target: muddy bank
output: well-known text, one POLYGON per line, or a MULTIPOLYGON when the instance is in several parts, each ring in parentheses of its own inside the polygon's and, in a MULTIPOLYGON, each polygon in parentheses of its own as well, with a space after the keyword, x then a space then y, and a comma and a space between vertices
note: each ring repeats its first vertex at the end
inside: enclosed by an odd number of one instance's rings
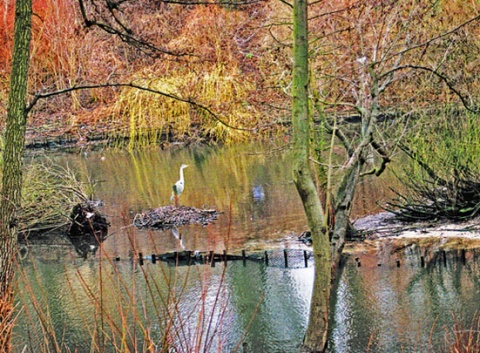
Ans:
POLYGON ((389 246, 389 252, 393 254, 403 249, 416 246, 417 247, 440 250, 471 249, 480 248, 480 218, 475 219, 459 223, 450 223, 446 222, 440 223, 406 223, 395 220, 394 215, 389 212, 382 212, 377 214, 364 217, 355 221, 354 224, 355 228, 365 236, 364 242, 352 242, 348 244, 345 249, 345 253, 359 253, 377 252, 381 249, 389 246))
POLYGON ((383 212, 362 218, 354 222, 355 228, 365 234, 367 239, 390 238, 427 238, 431 237, 450 238, 466 238, 480 241, 480 217, 475 219, 463 222, 449 222, 435 223, 429 222, 407 223, 395 220, 394 215, 389 212, 383 212))

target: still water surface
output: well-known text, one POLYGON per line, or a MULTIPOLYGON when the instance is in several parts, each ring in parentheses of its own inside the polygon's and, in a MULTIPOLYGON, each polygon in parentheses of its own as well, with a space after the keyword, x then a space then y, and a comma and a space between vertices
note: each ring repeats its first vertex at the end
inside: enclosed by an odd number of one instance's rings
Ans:
MULTIPOLYGON (((73 351, 88 352, 92 346, 92 335, 100 336, 93 329, 101 320, 106 335, 124 326, 126 347, 146 351, 138 321, 148 324, 150 335, 159 343, 165 330, 165 317, 173 305, 167 294, 174 287, 179 299, 174 311, 178 320, 183 320, 188 332, 170 337, 184 353, 191 351, 199 325, 202 310, 214 321, 205 327, 217 327, 217 337, 206 351, 242 351, 242 343, 246 342, 250 352, 296 352, 300 346, 307 323, 313 276, 313 267, 288 269, 249 261, 224 264, 175 267, 148 261, 141 267, 131 254, 153 254, 184 250, 237 252, 243 249, 250 253, 264 249, 305 248, 296 238, 306 227, 306 221, 291 176, 288 154, 278 146, 254 144, 219 148, 214 147, 182 148, 166 151, 154 150, 131 153, 110 151, 57 156, 58 161, 97 181, 96 197, 105 202, 101 210, 111 222, 110 235, 98 250, 86 260, 79 258, 73 247, 66 242, 51 246, 33 245, 20 265, 27 281, 20 280, 20 298, 26 303, 15 332, 16 351, 35 351, 46 346, 53 347, 53 343, 44 338, 55 334, 56 340, 73 351), (167 231, 134 230, 130 223, 137 212, 169 204, 172 183, 178 179, 178 168, 183 163, 190 165, 185 171, 185 190, 180 199, 182 204, 197 207, 214 208, 223 212, 216 223, 205 227, 195 225, 167 231), (46 312, 38 320, 28 292, 33 292, 46 312), (41 330, 41 320, 54 323, 50 335, 41 330), (101 304, 92 298, 102 292, 101 304), (110 315, 108 319, 99 314, 101 308, 110 315), (168 310, 157 308, 162 301, 168 310)), ((330 345, 332 352, 435 352, 442 344, 444 335, 454 322, 453 314, 468 327, 472 314, 480 309, 480 274, 476 253, 471 251, 467 261, 460 261, 451 253, 445 262, 422 267, 418 260, 424 250, 410 246, 404 251, 393 255, 387 250, 354 256, 346 264, 338 283, 332 306, 330 345), (396 260, 401 261, 401 268, 396 267, 396 260)), ((394 182, 387 179, 362 182, 354 212, 356 218, 379 210, 376 202, 388 199, 387 186, 394 182)), ((114 352, 112 340, 98 348, 114 352)))

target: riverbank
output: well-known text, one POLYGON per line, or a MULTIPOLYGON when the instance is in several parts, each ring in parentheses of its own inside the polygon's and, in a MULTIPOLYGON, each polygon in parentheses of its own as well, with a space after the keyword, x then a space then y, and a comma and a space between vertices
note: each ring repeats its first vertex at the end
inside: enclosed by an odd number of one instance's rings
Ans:
POLYGON ((365 236, 364 240, 360 242, 351 242, 347 243, 344 252, 345 254, 356 255, 360 254, 383 253, 387 247, 389 256, 404 250, 410 247, 419 247, 430 253, 434 253, 440 251, 473 249, 480 248, 480 218, 476 218, 471 220, 459 223, 446 222, 438 223, 427 222, 409 223, 401 222, 394 219, 394 215, 389 212, 382 212, 377 214, 367 216, 357 220, 354 223, 355 228, 365 236))
POLYGON ((354 222, 355 228, 360 231, 366 234, 366 239, 373 240, 384 238, 427 238, 431 237, 450 238, 466 238, 480 241, 480 217, 463 222, 450 223, 445 221, 440 223, 427 222, 409 223, 402 222, 395 220, 393 213, 387 212, 382 212, 377 214, 368 216, 360 219, 354 222))

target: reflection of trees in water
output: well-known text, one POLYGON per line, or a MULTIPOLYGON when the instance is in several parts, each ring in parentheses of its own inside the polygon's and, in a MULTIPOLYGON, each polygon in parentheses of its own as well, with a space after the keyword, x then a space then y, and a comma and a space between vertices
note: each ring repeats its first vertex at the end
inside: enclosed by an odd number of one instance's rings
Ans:
POLYGON ((370 292, 371 286, 366 278, 359 274, 354 261, 355 265, 348 264, 343 267, 336 281, 334 289, 332 293, 330 316, 330 337, 329 346, 335 349, 334 352, 344 352, 355 351, 360 347, 367 347, 371 335, 376 335, 378 323, 377 316, 379 315, 378 308, 370 292))
MULTIPOLYGON (((173 148, 163 151, 157 149, 136 151, 130 153, 122 151, 102 151, 79 156, 69 156, 65 160, 74 170, 87 170, 98 183, 96 193, 105 203, 102 209, 112 223, 111 234, 124 234, 123 229, 133 215, 146 209, 155 208, 169 204, 172 183, 178 179, 178 167, 183 163, 191 165, 185 172, 185 190, 182 195, 182 205, 200 208, 213 208, 223 212, 209 232, 210 242, 220 243, 231 229, 230 238, 238 243, 242 243, 251 238, 270 238, 279 236, 279 229, 286 232, 301 231, 305 228, 305 218, 298 195, 291 181, 290 162, 286 152, 271 152, 272 145, 256 143, 223 147, 204 146, 188 148, 173 148)), ((125 249, 118 249, 123 241, 116 236, 108 240, 105 245, 108 250, 111 245, 121 253, 126 253, 129 244, 125 241, 125 249)), ((185 246, 190 238, 186 232, 184 240, 185 246)))
POLYGON ((382 206, 392 199, 395 195, 391 189, 393 187, 402 190, 399 182, 392 171, 388 170, 379 177, 371 177, 373 176, 365 177, 358 185, 358 191, 354 199, 354 205, 352 209, 352 218, 359 218, 369 215, 378 213, 383 211, 382 206))
POLYGON ((249 328, 245 340, 248 344, 249 351, 256 352, 275 352, 279 351, 290 352, 298 351, 306 328, 311 291, 312 269, 283 269, 267 267, 263 265, 247 262, 246 268, 239 263, 234 266, 229 265, 227 281, 231 291, 231 305, 236 316, 235 326, 231 328, 231 334, 239 335, 249 328))
POLYGON ((334 352, 353 351, 366 351, 369 337, 373 337, 370 349, 374 351, 398 351, 399 347, 421 351, 429 349, 439 349, 444 342, 443 337, 446 328, 451 328, 454 324, 453 314, 468 328, 474 314, 480 309, 477 299, 480 285, 478 265, 475 261, 479 250, 453 250, 444 252, 430 248, 410 247, 399 255, 401 266, 397 267, 392 254, 380 266, 368 263, 365 257, 361 259, 362 267, 358 267, 354 260, 350 259, 339 282, 332 308, 332 330, 330 342, 334 352), (420 256, 424 256, 424 267, 422 267, 420 256))

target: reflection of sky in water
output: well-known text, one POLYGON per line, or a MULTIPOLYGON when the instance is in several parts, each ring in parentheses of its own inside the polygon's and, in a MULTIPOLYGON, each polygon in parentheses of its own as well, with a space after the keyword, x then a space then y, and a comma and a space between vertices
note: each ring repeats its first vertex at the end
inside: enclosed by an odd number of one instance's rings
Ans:
MULTIPOLYGON (((143 230, 136 230, 137 236, 136 243, 142 252, 149 252, 153 242, 161 251, 188 250, 219 250, 223 248, 248 248, 251 241, 273 241, 303 232, 307 227, 303 208, 292 180, 291 164, 288 150, 272 152, 277 146, 257 143, 225 147, 202 146, 193 148, 180 148, 163 151, 158 149, 145 150, 128 153, 123 151, 101 151, 78 155, 61 155, 56 159, 82 175, 88 174, 97 181, 96 196, 104 201, 104 206, 99 209, 109 217, 111 237, 105 242, 105 248, 122 256, 128 253, 130 243, 125 235, 125 226, 129 225, 136 213, 169 204, 173 183, 178 179, 179 167, 183 162, 190 167, 185 170, 185 190, 180 198, 180 204, 201 208, 214 208, 223 213, 216 222, 205 229, 201 227, 182 227, 182 244, 170 233, 156 232, 154 236, 143 230)), ((359 196, 354 207, 356 214, 363 214, 379 208, 376 202, 386 198, 380 193, 388 188, 377 187, 384 182, 382 178, 364 180, 359 187, 359 196), (374 188, 370 180, 375 182, 374 188)))

